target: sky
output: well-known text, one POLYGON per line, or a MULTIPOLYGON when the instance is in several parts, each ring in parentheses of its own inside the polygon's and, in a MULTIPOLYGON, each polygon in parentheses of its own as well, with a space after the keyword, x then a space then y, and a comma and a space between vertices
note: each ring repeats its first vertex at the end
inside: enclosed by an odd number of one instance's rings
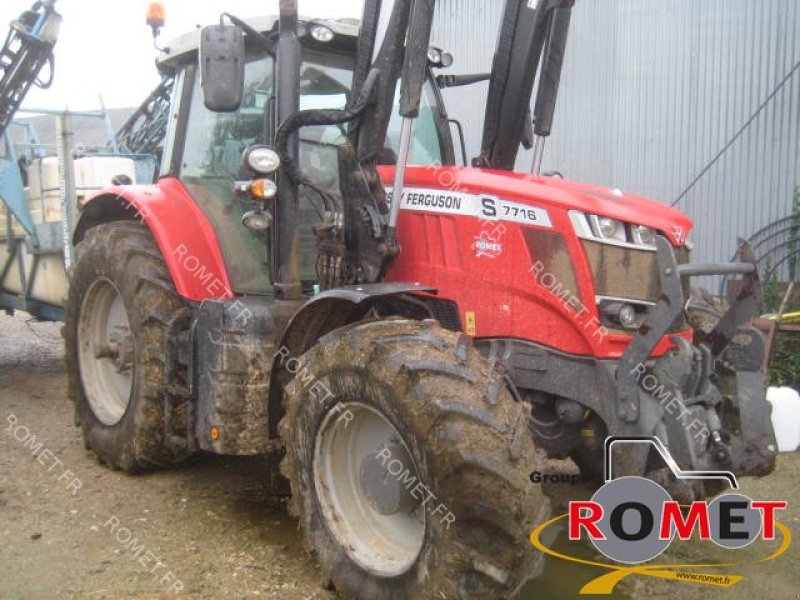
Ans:
MULTIPOLYGON (((150 28, 145 24, 147 0, 58 0, 55 7, 64 17, 56 49, 56 76, 53 86, 47 90, 31 89, 22 108, 93 110, 100 108, 100 94, 107 109, 137 107, 158 83, 159 78, 153 63, 159 53, 154 47, 150 28)), ((166 11, 166 25, 162 31, 161 41, 166 45, 171 40, 201 25, 217 23, 222 12, 229 12, 243 18, 278 13, 278 0, 164 0, 166 11)), ((360 17, 363 0, 298 0, 300 14, 323 18, 360 17)), ((8 24, 33 5, 33 0, 0 0, 0 34, 4 42, 8 31, 8 24)))

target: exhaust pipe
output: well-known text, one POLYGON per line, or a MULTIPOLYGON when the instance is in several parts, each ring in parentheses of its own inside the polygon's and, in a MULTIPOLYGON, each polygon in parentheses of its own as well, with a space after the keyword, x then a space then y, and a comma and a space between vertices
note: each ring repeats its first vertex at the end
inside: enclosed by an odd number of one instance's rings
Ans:
MULTIPOLYGON (((282 300, 296 300, 302 298, 302 291, 299 273, 299 234, 298 230, 299 198, 298 187, 287 174, 282 171, 278 175, 278 190, 276 210, 278 227, 273 232, 273 254, 276 258, 275 287, 282 300)), ((302 51, 298 36, 298 11, 297 0, 280 0, 279 39, 277 46, 277 88, 276 111, 277 131, 282 123, 299 111, 300 68, 302 51)), ((286 144, 286 151, 297 165, 299 159, 299 138, 296 130, 290 134, 286 144)))

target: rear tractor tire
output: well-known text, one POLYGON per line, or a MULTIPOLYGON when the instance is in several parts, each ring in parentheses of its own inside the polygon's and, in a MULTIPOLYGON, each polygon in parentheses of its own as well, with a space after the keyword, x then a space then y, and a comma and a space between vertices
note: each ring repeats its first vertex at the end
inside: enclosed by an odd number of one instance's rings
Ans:
POLYGON ((527 419, 531 407, 513 399, 501 374, 471 346, 468 339, 430 322, 388 320, 348 326, 325 336, 301 358, 302 367, 287 388, 280 432, 287 446, 281 470, 291 483, 290 511, 300 519, 307 549, 316 556, 324 574, 345 598, 392 600, 513 597, 527 580, 539 574, 544 558, 529 544, 529 534, 550 515, 549 501, 528 477, 538 461, 527 419))
MULTIPOLYGON (((88 231, 84 239, 76 248, 76 259, 71 274, 65 333, 70 396, 75 405, 76 419, 81 425, 86 444, 105 465, 128 472, 138 472, 171 466, 188 458, 188 453, 167 443, 165 432, 165 403, 166 337, 170 320, 187 306, 176 291, 162 255, 147 228, 135 222, 123 221, 103 224, 88 231)), ((175 431, 186 431, 185 408, 173 415, 175 431)))

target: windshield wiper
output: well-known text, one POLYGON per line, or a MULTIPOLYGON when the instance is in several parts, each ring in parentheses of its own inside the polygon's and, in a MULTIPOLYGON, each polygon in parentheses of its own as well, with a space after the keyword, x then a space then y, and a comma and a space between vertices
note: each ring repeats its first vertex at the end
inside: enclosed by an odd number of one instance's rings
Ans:
POLYGON ((275 42, 274 38, 266 36, 256 30, 241 19, 229 13, 223 12, 220 20, 223 25, 222 20, 226 17, 234 24, 238 26, 245 31, 245 32, 259 48, 264 50, 272 56, 275 57, 275 42))

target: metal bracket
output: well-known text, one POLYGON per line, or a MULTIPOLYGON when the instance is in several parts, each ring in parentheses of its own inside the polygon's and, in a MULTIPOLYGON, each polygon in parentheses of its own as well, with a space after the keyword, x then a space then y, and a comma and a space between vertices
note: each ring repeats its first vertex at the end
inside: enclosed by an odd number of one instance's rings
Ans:
POLYGON ((748 322, 754 313, 760 301, 760 291, 758 274, 752 250, 747 242, 742 242, 740 250, 741 263, 698 264, 678 265, 671 243, 664 236, 657 236, 656 240, 661 288, 661 296, 657 304, 634 337, 620 361, 616 375, 619 391, 617 408, 619 417, 629 423, 636 422, 639 413, 638 386, 633 374, 648 358, 657 344, 675 323, 683 311, 684 300, 682 277, 714 275, 744 275, 746 279, 736 299, 708 337, 712 353, 717 357, 730 343, 740 326, 748 322))
POLYGON ((739 327, 749 322, 755 313, 761 301, 761 287, 754 253, 748 242, 741 242, 739 254, 742 268, 740 272, 745 278, 742 286, 729 308, 708 336, 712 352, 715 356, 719 356, 731 342, 735 336, 739 327))
POLYGON ((11 213, 29 235, 35 236, 36 232, 27 201, 25 196, 24 187, 18 165, 15 160, 0 160, 0 201, 6 205, 11 213))
POLYGON ((672 246, 664 236, 657 236, 656 242, 658 255, 657 256, 659 270, 661 295, 657 303, 629 345, 619 362, 616 375, 618 388, 617 411, 619 418, 628 423, 634 423, 639 418, 639 389, 637 380, 633 375, 648 358, 656 346, 680 317, 683 310, 683 292, 679 270, 672 246))
POLYGON ((34 255, 61 254, 63 249, 63 227, 61 222, 46 222, 44 224, 35 224, 35 237, 29 237, 25 239, 26 247, 28 254, 34 255))

